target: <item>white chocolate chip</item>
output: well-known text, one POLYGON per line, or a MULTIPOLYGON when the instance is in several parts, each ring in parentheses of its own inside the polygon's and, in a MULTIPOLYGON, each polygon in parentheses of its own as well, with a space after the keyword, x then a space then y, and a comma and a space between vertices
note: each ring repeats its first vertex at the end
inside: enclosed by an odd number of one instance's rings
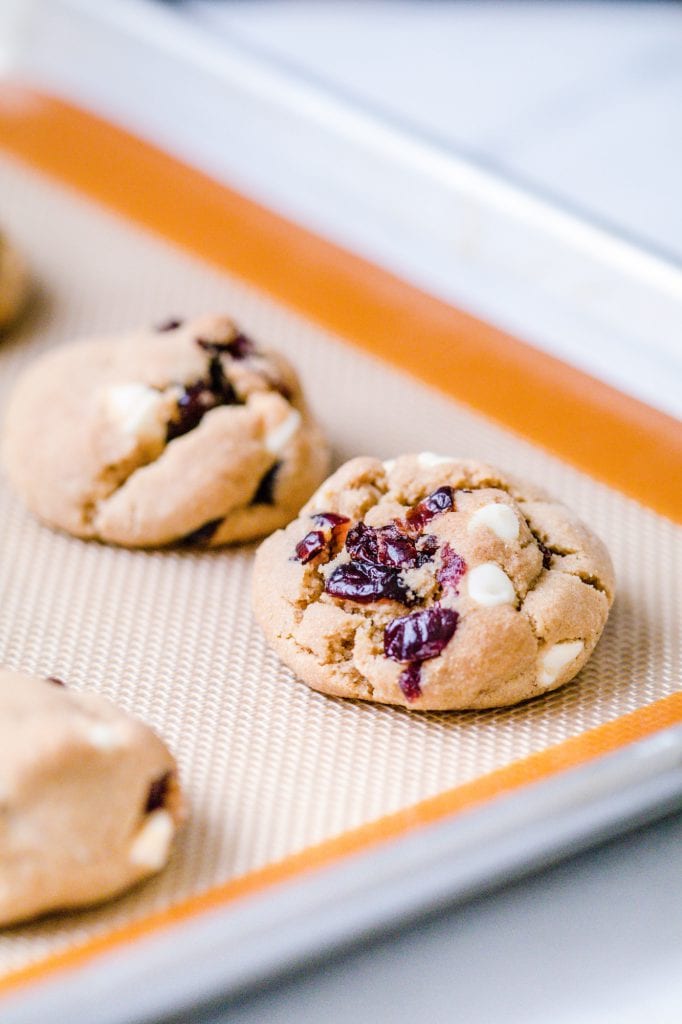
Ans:
POLYGON ((382 463, 384 469, 387 473, 391 473, 395 466, 397 459, 390 459, 386 460, 382 463))
POLYGON ((417 457, 418 464, 424 468, 431 468, 441 464, 450 463, 454 461, 453 457, 440 455, 430 452, 422 452, 417 457))
POLYGON ((487 562, 473 568, 466 575, 468 595, 480 605, 489 607, 509 603, 515 603, 516 595, 512 582, 506 574, 496 563, 487 562))
POLYGON ((123 432, 138 439, 141 443, 154 444, 162 444, 165 438, 167 424, 177 404, 176 389, 170 389, 166 392, 160 392, 139 382, 109 387, 105 394, 105 404, 108 417, 123 432))
POLYGON ((544 686, 551 685, 568 665, 580 655, 584 649, 584 642, 580 640, 559 642, 546 649, 540 658, 540 665, 539 682, 544 686))
POLYGON ((108 723, 100 722, 91 727, 88 732, 88 739, 92 746, 102 751, 109 751, 119 749, 125 745, 126 741, 120 729, 113 725, 108 723))
POLYGON ((287 418, 266 434, 264 443, 267 450, 272 454, 278 454, 285 448, 299 427, 301 420, 301 414, 296 410, 292 410, 287 418))
POLYGON ((148 817, 132 843, 129 856, 131 862, 144 868, 155 871, 161 869, 167 861, 171 842, 174 832, 174 821, 169 812, 161 808, 154 811, 148 817))
POLYGON ((508 504, 494 502, 485 505, 476 510, 469 521, 468 530, 473 531, 482 526, 487 528, 491 531, 500 539, 505 542, 511 542, 518 539, 519 531, 519 520, 512 508, 508 504))

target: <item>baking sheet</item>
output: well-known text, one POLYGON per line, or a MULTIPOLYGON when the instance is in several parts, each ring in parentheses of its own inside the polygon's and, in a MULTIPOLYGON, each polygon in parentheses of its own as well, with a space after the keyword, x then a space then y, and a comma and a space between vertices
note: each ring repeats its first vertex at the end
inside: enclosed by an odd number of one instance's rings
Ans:
POLYGON ((424 715, 326 698, 300 685, 265 647, 249 611, 248 589, 253 547, 215 553, 121 551, 59 535, 33 521, 3 484, 0 496, 0 661, 14 667, 65 678, 71 686, 96 688, 153 725, 177 754, 192 811, 170 867, 158 879, 105 907, 10 930, 0 936, 0 977, 231 879, 245 875, 318 842, 472 780, 674 692, 679 688, 681 528, 637 504, 281 307, 247 284, 213 269, 10 160, 0 159, 0 219, 24 246, 42 286, 30 317, 0 347, 0 402, 21 367, 46 347, 71 339, 207 310, 230 312, 259 339, 285 349, 300 370, 315 408, 332 437, 338 461, 365 451, 388 457, 402 451, 432 450, 484 459, 541 482, 593 523, 612 551, 620 590, 606 633, 578 682, 543 699, 508 711, 424 715))

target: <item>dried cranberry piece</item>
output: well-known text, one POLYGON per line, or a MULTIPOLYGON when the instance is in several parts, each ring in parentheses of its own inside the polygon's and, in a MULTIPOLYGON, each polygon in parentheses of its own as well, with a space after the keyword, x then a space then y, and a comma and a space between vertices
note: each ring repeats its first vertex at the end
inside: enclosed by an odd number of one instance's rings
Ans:
POLYGON ((174 330, 182 326, 183 320, 175 318, 171 318, 163 322, 156 327, 157 332, 166 332, 174 330))
POLYGON ((190 545, 200 545, 207 544, 212 538, 223 521, 222 517, 214 520, 209 521, 187 535, 183 538, 183 542, 190 545))
POLYGON ((276 462, 264 475, 261 479, 257 489, 251 501, 251 504, 263 504, 274 505, 274 493, 276 482, 276 476, 281 466, 281 462, 276 462))
POLYGON ((220 404, 222 404, 209 386, 202 381, 186 387, 178 400, 178 406, 175 420, 170 421, 167 426, 166 437, 167 443, 195 428, 201 421, 206 412, 220 404))
POLYGON ((363 523, 359 523, 349 531, 346 541, 346 548, 353 559, 401 568, 412 568, 428 560, 430 556, 418 550, 414 539, 407 537, 395 523, 379 528, 372 528, 363 523))
POLYGON ((458 591, 458 586, 459 582, 466 572, 467 566, 463 558, 447 543, 444 543, 441 551, 442 565, 437 574, 437 581, 445 588, 451 588, 456 594, 458 591))
POLYGON ((246 358, 255 352, 255 345, 247 336, 240 332, 228 345, 228 351, 233 358, 240 360, 246 358))
POLYGON ((352 600, 362 604, 385 599, 393 600, 406 604, 411 604, 411 595, 397 568, 388 566, 377 565, 362 561, 352 561, 339 566, 331 573, 326 582, 325 589, 327 593, 340 599, 352 600))
POLYGON ((234 337, 228 341, 216 341, 199 338, 196 339, 197 344, 206 351, 216 356, 222 353, 227 353, 235 359, 240 360, 244 359, 255 352, 255 345, 247 336, 240 332, 234 337))
POLYGON ((396 525, 390 525, 378 531, 378 547, 379 561, 383 564, 387 564, 399 567, 408 568, 414 567, 419 563, 420 555, 413 540, 403 535, 396 525))
POLYGON ((47 679, 45 680, 53 684, 61 687, 65 687, 66 685, 63 680, 57 677, 51 676, 45 678, 47 679))
POLYGON ((336 552, 346 534, 347 525, 350 521, 347 517, 334 513, 329 512, 313 514, 312 518, 316 525, 320 526, 324 532, 330 549, 336 552))
POLYGON ((148 814, 164 806, 167 799, 172 776, 172 772, 168 771, 151 783, 149 789, 145 806, 145 813, 148 814))
POLYGON ((408 664, 406 668, 401 674, 398 681, 401 690, 407 700, 411 702, 417 699, 422 695, 421 685, 421 662, 417 661, 408 664))
POLYGON ((346 548, 352 558, 378 564, 378 550, 377 531, 368 526, 362 522, 358 522, 355 526, 350 529, 346 538, 346 548))
POLYGON ((224 405, 242 404, 225 374, 219 356, 212 356, 208 366, 208 380, 200 380, 193 384, 185 387, 178 401, 176 417, 168 423, 166 433, 167 443, 183 435, 198 426, 205 414, 212 409, 224 405))
POLYGON ((437 489, 429 495, 421 502, 408 511, 406 518, 407 525, 410 530, 417 533, 437 515, 450 511, 454 508, 454 492, 452 487, 446 485, 437 489))
POLYGON ((328 537, 333 543, 335 550, 343 543, 347 533, 350 520, 345 516, 335 513, 317 513, 312 516, 315 523, 322 527, 328 537))
POLYGON ((319 530, 315 531, 310 531, 296 546, 294 559, 304 564, 306 564, 323 551, 327 545, 327 541, 323 532, 319 530))
POLYGON ((453 636, 457 626, 458 615, 456 611, 437 604, 430 608, 415 612, 392 620, 386 627, 384 634, 384 650, 387 657, 397 661, 421 661, 438 656, 453 636))
POLYGON ((320 529, 309 532, 296 547, 294 559, 300 561, 305 564, 324 550, 330 555, 341 540, 341 535, 345 533, 345 527, 349 521, 347 517, 335 513, 327 512, 313 514, 311 518, 320 529))
POLYGON ((417 566, 421 566, 427 562, 432 560, 439 547, 438 539, 432 535, 425 535, 417 542, 418 550, 417 566))
POLYGON ((210 359, 209 366, 209 376, 211 389, 214 393, 217 400, 217 404, 239 404, 239 400, 230 382, 224 372, 222 362, 219 356, 215 355, 210 359))

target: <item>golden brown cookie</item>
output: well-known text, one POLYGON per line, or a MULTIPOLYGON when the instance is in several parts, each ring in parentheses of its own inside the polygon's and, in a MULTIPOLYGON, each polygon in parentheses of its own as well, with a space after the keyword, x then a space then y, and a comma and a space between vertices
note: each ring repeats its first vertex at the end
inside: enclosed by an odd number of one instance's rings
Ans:
POLYGON ((71 692, 55 680, 44 680, 0 668, 0 926, 50 911, 95 903, 115 895, 160 870, 166 864, 181 814, 181 803, 174 758, 151 730, 96 694, 71 692))
POLYGON ((172 321, 157 329, 62 347, 39 359, 19 381, 8 406, 5 422, 4 458, 10 479, 32 511, 50 524, 80 536, 132 547, 153 547, 180 541, 208 546, 257 538, 292 520, 328 470, 328 445, 306 406, 295 371, 281 354, 262 350, 226 317, 206 316, 183 323, 172 321))
POLYGON ((258 550, 254 581, 254 608, 264 632, 285 663, 311 687, 330 694, 401 705, 414 710, 481 708, 513 704, 565 684, 585 665, 605 626, 614 591, 613 568, 604 544, 572 512, 540 490, 481 463, 421 453, 383 463, 373 458, 353 458, 318 489, 295 522, 267 539, 258 550))

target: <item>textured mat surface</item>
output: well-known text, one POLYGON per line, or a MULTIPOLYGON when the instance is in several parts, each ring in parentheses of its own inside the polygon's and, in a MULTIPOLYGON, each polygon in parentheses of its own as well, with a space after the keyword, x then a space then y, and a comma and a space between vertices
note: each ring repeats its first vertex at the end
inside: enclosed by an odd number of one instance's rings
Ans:
POLYGON ((0 976, 209 887, 282 858, 309 845, 487 773, 679 689, 682 552, 682 530, 543 452, 292 314, 243 283, 219 273, 12 162, 0 160, 0 219, 28 252, 42 290, 24 324, 0 344, 0 406, 20 369, 47 347, 72 339, 206 310, 232 312, 257 338, 285 349, 300 370, 316 410, 332 437, 338 462, 354 454, 430 450, 482 458, 539 481, 580 512, 608 542, 620 587, 611 620, 592 660, 573 685, 533 703, 502 712, 412 716, 402 711, 328 699, 300 685, 266 648, 250 614, 248 591, 253 549, 206 553, 121 551, 56 534, 34 521, 1 482, 0 494, 0 662, 101 691, 154 726, 178 755, 192 813, 169 869, 160 878, 106 907, 17 928, 0 935, 0 976))

